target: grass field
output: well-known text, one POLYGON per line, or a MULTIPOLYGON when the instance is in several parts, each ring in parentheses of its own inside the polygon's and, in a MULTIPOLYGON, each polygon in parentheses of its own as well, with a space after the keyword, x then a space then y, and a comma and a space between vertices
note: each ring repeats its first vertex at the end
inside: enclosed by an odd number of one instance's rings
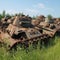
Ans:
POLYGON ((23 49, 18 48, 17 52, 12 51, 12 53, 11 53, 7 51, 5 51, 7 50, 3 47, 0 48, 0 60, 60 60, 60 38, 58 37, 56 37, 54 42, 55 44, 48 46, 50 47, 44 48, 44 47, 41 49, 39 49, 39 45, 37 49, 33 49, 31 46, 29 49, 30 50, 27 54, 26 51, 23 49))

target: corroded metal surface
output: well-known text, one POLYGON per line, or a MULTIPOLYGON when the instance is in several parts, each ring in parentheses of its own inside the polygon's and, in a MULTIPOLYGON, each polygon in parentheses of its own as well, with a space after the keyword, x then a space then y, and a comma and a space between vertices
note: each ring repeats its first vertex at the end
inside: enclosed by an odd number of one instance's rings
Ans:
POLYGON ((0 29, 0 42, 3 43, 7 44, 8 48, 11 49, 12 48, 19 43, 20 44, 21 43, 27 46, 25 46, 25 47, 29 46, 29 42, 30 43, 34 44, 37 43, 39 41, 47 43, 47 41, 49 41, 48 37, 49 38, 50 37, 51 38, 55 35, 57 31, 60 31, 60 23, 58 22, 57 24, 55 23, 52 24, 44 22, 44 18, 42 22, 38 21, 40 20, 33 21, 34 24, 32 26, 32 21, 31 23, 32 18, 27 16, 16 16, 14 17, 13 17, 9 19, 3 18, 1 22, 0 29), (35 42, 35 43, 34 43, 34 42, 35 42))

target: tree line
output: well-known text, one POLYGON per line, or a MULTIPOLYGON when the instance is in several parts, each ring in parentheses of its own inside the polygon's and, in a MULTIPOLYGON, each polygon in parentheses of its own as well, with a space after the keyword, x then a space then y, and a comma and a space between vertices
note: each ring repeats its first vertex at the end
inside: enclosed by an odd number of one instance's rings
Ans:
MULTIPOLYGON (((25 15, 22 13, 17 13, 13 15, 10 15, 8 12, 7 15, 5 10, 1 13, 0 14, 0 20, 5 17, 10 17, 11 19, 12 16, 19 15, 25 15)), ((54 17, 50 14, 48 15, 47 16, 47 17, 49 20, 53 18, 54 17)), ((33 16, 32 19, 34 19, 38 16, 33 16)), ((28 14, 27 16, 29 16, 28 14)))

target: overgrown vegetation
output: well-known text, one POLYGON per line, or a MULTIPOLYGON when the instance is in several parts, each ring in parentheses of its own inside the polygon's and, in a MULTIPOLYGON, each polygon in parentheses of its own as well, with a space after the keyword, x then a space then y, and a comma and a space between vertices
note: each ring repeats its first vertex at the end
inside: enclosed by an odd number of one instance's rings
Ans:
POLYGON ((49 14, 47 17, 50 21, 53 17, 52 16, 52 15, 49 14))
POLYGON ((12 51, 12 52, 7 51, 4 47, 0 47, 0 60, 60 60, 60 37, 56 37, 54 41, 55 44, 51 45, 50 44, 48 48, 43 47, 42 49, 39 49, 39 45, 37 49, 33 49, 30 45, 29 49, 29 52, 27 54, 25 50, 18 47, 18 50, 16 52, 12 51))
POLYGON ((0 20, 5 17, 11 18, 13 16, 19 15, 17 16, 25 15, 22 13, 18 13, 12 14, 6 13, 5 9, 4 12, 3 10, 1 14, 0 12, 0 20))

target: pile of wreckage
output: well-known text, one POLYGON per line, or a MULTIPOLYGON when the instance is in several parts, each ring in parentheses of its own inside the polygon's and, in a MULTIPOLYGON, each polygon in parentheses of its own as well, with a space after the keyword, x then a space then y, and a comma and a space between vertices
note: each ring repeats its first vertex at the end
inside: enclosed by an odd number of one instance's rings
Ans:
POLYGON ((35 19, 32 19, 32 18, 28 16, 23 15, 21 16, 16 16, 9 18, 6 17, 1 19, 3 20, 0 21, 0 42, 1 44, 5 44, 8 48, 10 50, 14 48, 14 49, 18 49, 15 47, 18 45, 20 45, 21 49, 22 47, 27 48, 31 45, 29 44, 32 44, 33 48, 37 48, 38 43, 40 43, 40 49, 44 43, 44 45, 48 45, 48 43, 50 39, 50 38, 54 38, 57 32, 58 33, 60 34, 60 20, 58 19, 52 19, 53 22, 50 22, 46 21, 47 19, 45 21, 45 17, 44 16, 40 16, 35 19))

